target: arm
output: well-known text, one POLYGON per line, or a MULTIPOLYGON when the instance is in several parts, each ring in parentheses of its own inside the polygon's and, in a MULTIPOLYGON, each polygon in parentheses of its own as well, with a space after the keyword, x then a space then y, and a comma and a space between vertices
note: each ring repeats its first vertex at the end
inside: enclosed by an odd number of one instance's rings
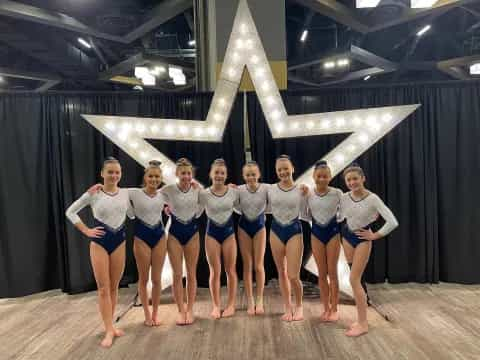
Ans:
POLYGON ((371 229, 365 230, 359 230, 355 233, 362 239, 367 240, 377 240, 388 235, 392 231, 398 226, 398 222, 396 218, 389 208, 387 207, 379 197, 375 195, 375 204, 376 209, 385 221, 385 224, 378 231, 374 233, 371 229))
POLYGON ((88 193, 84 193, 80 198, 70 205, 70 206, 66 211, 66 216, 72 223, 76 228, 84 234, 89 237, 97 238, 103 236, 105 233, 102 227, 97 227, 92 229, 86 226, 78 215, 78 214, 82 209, 91 204, 91 200, 92 196, 88 193))

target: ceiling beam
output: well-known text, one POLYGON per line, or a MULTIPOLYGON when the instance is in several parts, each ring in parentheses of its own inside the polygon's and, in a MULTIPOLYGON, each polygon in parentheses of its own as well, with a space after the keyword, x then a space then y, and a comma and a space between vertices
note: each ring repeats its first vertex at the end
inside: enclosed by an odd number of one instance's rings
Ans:
POLYGON ((74 18, 62 13, 51 11, 10 0, 2 0, 0 3, 0 15, 12 18, 39 23, 45 25, 68 30, 88 35, 93 37, 121 43, 128 44, 142 37, 157 27, 185 11, 193 6, 193 0, 165 0, 151 10, 148 14, 148 18, 144 19, 144 23, 124 36, 117 36, 104 33, 82 23, 74 18))
POLYGON ((46 91, 61 82, 63 80, 59 76, 50 74, 38 73, 30 72, 16 69, 6 68, 0 68, 0 75, 8 77, 25 79, 30 80, 43 81, 43 84, 37 88, 32 91, 37 92, 42 92, 46 91))

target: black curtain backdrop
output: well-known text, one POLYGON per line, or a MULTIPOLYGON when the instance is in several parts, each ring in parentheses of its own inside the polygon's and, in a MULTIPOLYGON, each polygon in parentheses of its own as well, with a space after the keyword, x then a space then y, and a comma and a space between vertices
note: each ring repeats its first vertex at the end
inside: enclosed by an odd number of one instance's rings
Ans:
MULTIPOLYGON (((143 173, 142 167, 112 143, 82 118, 79 114, 97 114, 179 118, 197 120, 205 119, 211 100, 212 94, 195 94, 185 95, 159 94, 149 95, 129 93, 95 94, 47 94, 46 95, 8 94, 0 95, 0 159, 2 165, 0 175, 0 297, 15 297, 55 288, 60 288, 69 294, 96 289, 89 260, 88 240, 69 223, 64 214, 66 207, 86 190, 90 185, 100 181, 100 168, 104 157, 113 155, 121 162, 123 170, 121 187, 139 186, 143 173)), ((198 167, 198 179, 207 185, 210 161, 223 156, 232 169, 229 180, 236 183, 240 182, 240 166, 244 161, 243 113, 242 100, 236 102, 221 144, 216 143, 152 141, 158 149, 174 160, 185 155, 198 167)), ((134 282, 137 276, 132 250, 132 230, 130 225, 127 240, 127 264, 122 284, 134 282)), ((206 263, 202 240, 202 252, 199 264, 199 282, 208 285, 208 267, 206 263)), ((91 221, 90 212, 86 211, 81 213, 87 222, 91 221)))
MULTIPOLYGON (((478 230, 480 219, 478 183, 480 179, 480 82, 462 82, 438 84, 415 84, 386 87, 333 88, 311 91, 284 92, 282 96, 289 114, 301 114, 384 106, 422 103, 421 107, 357 160, 366 172, 368 188, 377 193, 387 204, 398 218, 400 226, 386 239, 375 242, 371 258, 366 273, 368 282, 434 282, 443 281, 463 283, 480 283, 480 277, 480 237, 478 230)), ((252 93, 248 98, 248 116, 253 158, 260 163, 265 182, 276 182, 274 166, 276 157, 284 152, 293 158, 298 176, 347 136, 345 135, 317 136, 284 140, 272 140, 256 95, 252 93)), ((337 177, 332 184, 347 191, 343 181, 337 177)), ((311 251, 307 232, 305 239, 305 253, 311 251)), ((267 275, 272 276, 273 266, 267 275)))

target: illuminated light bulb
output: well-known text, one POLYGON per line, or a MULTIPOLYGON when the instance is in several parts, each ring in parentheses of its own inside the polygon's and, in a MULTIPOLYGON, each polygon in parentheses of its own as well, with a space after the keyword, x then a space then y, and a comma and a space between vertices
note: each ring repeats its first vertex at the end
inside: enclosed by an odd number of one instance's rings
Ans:
POLYGON ((359 140, 362 144, 366 144, 369 140, 369 138, 367 134, 363 133, 361 134, 360 134, 358 138, 359 140))
POLYGON ((291 124, 290 127, 292 130, 298 130, 299 126, 299 123, 297 122, 295 122, 291 124))
POLYGON ((240 33, 244 35, 246 34, 248 30, 248 26, 244 23, 243 22, 240 26, 240 33))
POLYGON ((182 125, 179 127, 179 131, 182 135, 186 135, 188 132, 188 127, 184 126, 186 125, 182 125))
POLYGON ((235 69, 234 68, 230 68, 228 71, 228 75, 232 78, 234 78, 235 77, 237 73, 235 69))
POLYGON ((145 132, 145 125, 144 125, 140 123, 141 124, 137 124, 135 127, 135 129, 138 133, 142 133, 145 132))
POLYGON ((143 160, 144 159, 148 158, 148 153, 142 151, 141 153, 140 151, 140 156, 143 160))
POLYGON ((275 105, 276 102, 274 97, 272 96, 268 96, 266 99, 266 101, 267 105, 271 106, 275 105))
POLYGON ((261 86, 261 88, 263 91, 267 91, 271 89, 269 88, 271 88, 269 83, 268 82, 264 82, 261 86))
POLYGON ((172 167, 168 166, 167 166, 161 170, 164 170, 162 171, 164 175, 168 176, 172 174, 173 172, 173 171, 172 167))
POLYGON ((259 68, 255 70, 255 75, 256 77, 263 78, 265 75, 265 69, 263 68, 259 68))
POLYGON ((331 69, 335 67, 335 62, 331 61, 324 63, 324 68, 327 69, 331 69))
POLYGON ((313 129, 314 125, 314 122, 312 121, 308 121, 306 125, 307 129, 313 129))
POLYGON ((341 118, 338 118, 335 123, 337 127, 341 127, 345 125, 345 119, 341 118))
POLYGON ((244 41, 241 39, 237 39, 235 43, 236 44, 236 48, 239 49, 243 49, 245 45, 244 41))
POLYGON ((254 41, 252 39, 248 39, 245 44, 246 44, 246 48, 250 50, 252 49, 254 45, 254 41))
POLYGON ((353 124, 358 127, 359 126, 360 126, 362 121, 359 117, 355 117, 353 120, 353 124))
POLYGON ((284 128, 285 127, 283 123, 278 123, 275 127, 276 131, 279 133, 283 132, 284 128))
POLYGON ((393 116, 390 114, 385 114, 382 118, 382 120, 386 123, 391 122, 393 120, 393 116))
POLYGON ((158 133, 159 129, 160 128, 156 125, 152 125, 150 129, 151 129, 151 132, 155 134, 156 133, 158 133))
POLYGON ((342 154, 340 153, 336 155, 335 156, 335 161, 339 163, 340 163, 344 162, 345 158, 346 157, 342 154))
POLYGON ((216 134, 218 129, 215 127, 211 126, 207 128, 207 133, 212 136, 216 134))
POLYGON ((109 122, 105 124, 105 128, 110 131, 114 131, 116 129, 116 125, 114 124, 115 123, 109 122))
POLYGON ((326 120, 322 121, 321 127, 324 129, 326 129, 330 127, 330 122, 329 120, 326 120))
POLYGON ((272 119, 274 120, 278 120, 280 118, 281 114, 282 113, 278 110, 274 110, 271 114, 272 119))
POLYGON ((220 122, 222 119, 223 118, 221 114, 217 113, 214 113, 213 117, 216 122, 220 122))
POLYGON ((232 55, 232 60, 234 63, 238 63, 236 62, 240 61, 240 56, 237 52, 233 52, 232 55))
POLYGON ((257 55, 253 55, 250 59, 251 63, 252 61, 252 64, 256 65, 254 64, 259 64, 257 63, 261 60, 260 59, 257 55))
POLYGON ((174 132, 174 126, 170 124, 169 124, 165 126, 165 131, 167 134, 168 135, 172 135, 174 132))
POLYGON ((118 136, 119 140, 123 142, 125 142, 126 141, 128 137, 128 133, 123 131, 119 133, 118 136))
POLYGON ((122 126, 123 131, 128 132, 131 130, 132 126, 130 123, 123 123, 122 126))
POLYGON ((201 127, 197 127, 196 129, 195 127, 195 135, 199 137, 203 135, 203 129, 201 127))
POLYGON ((139 146, 137 142, 132 142, 131 144, 130 142, 130 147, 134 149, 138 148, 138 146, 139 146))
POLYGON ((354 152, 356 150, 356 146, 353 144, 349 144, 347 147, 347 151, 350 152, 354 152))
POLYGON ((220 98, 218 101, 219 106, 223 108, 226 106, 226 102, 225 98, 220 98))

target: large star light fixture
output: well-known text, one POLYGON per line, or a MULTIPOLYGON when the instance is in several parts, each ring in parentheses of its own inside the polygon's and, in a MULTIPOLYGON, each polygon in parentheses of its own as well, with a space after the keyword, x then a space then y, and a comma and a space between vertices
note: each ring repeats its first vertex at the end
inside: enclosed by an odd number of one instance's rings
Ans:
MULTIPOLYGON (((138 162, 145 167, 152 158, 163 162, 164 182, 169 183, 175 182, 174 163, 144 139, 155 139, 189 141, 220 142, 235 100, 245 67, 249 71, 268 125, 274 139, 343 133, 352 133, 349 137, 323 157, 330 165, 334 177, 350 163, 358 157, 414 111, 419 104, 300 115, 288 115, 272 72, 264 49, 246 0, 240 0, 226 52, 224 61, 206 121, 97 115, 81 115, 90 123, 138 162)), ((349 270, 345 260, 339 262, 340 287, 343 292, 352 295, 348 279, 349 270)), ((313 167, 299 177, 296 181, 313 186, 313 167)), ((311 258, 305 267, 316 274, 316 268, 311 258)))

